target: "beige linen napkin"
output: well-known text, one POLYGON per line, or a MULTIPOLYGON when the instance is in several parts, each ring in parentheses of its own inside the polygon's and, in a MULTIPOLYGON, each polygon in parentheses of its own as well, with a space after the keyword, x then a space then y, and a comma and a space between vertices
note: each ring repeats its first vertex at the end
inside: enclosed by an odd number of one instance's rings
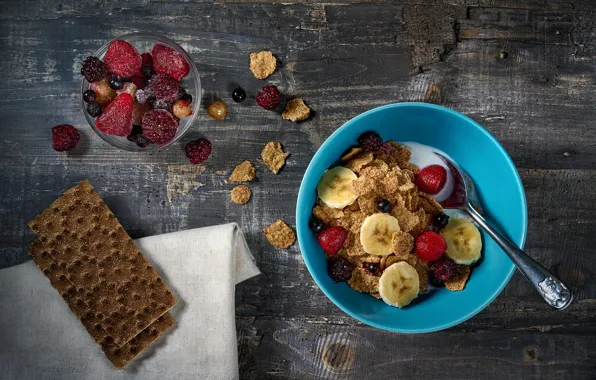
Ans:
POLYGON ((138 246, 177 297, 179 303, 170 311, 178 324, 169 331, 122 370, 116 370, 70 310, 62 298, 32 261, 0 271, 0 379, 148 379, 238 379, 238 373, 234 294, 236 284, 260 273, 239 227, 235 223, 147 237, 136 240, 138 246))

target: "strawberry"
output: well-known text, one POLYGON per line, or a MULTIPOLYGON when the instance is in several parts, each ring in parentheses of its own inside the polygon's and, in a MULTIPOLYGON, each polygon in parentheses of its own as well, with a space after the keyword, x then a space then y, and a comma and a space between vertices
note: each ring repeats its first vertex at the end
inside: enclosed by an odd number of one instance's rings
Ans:
POLYGON ((319 243, 325 252, 329 255, 335 255, 342 248, 345 241, 347 237, 348 233, 343 227, 339 226, 334 226, 326 229, 317 235, 317 238, 319 243))
POLYGON ((431 165, 424 168, 418 172, 415 183, 418 188, 422 191, 429 194, 436 194, 442 189, 445 184, 447 178, 447 174, 446 170, 443 166, 437 165, 431 165))
POLYGON ((118 75, 122 77, 130 77, 140 72, 142 59, 139 53, 132 45, 125 41, 121 40, 115 40, 110 44, 104 57, 104 61, 110 73, 118 75))
POLYGON ((425 231, 416 239, 415 246, 416 253, 420 259, 427 261, 434 261, 438 259, 447 249, 447 245, 443 237, 435 232, 431 231, 425 231))
POLYGON ((183 55, 170 47, 158 44, 152 48, 153 66, 156 73, 167 74, 169 75, 178 81, 185 77, 190 72, 190 67, 183 55))
POLYGON ((97 128, 103 132, 109 135, 123 136, 124 137, 130 134, 132 127, 132 120, 134 105, 134 100, 130 94, 126 93, 122 93, 115 98, 104 110, 102 114, 97 118, 96 123, 97 128))

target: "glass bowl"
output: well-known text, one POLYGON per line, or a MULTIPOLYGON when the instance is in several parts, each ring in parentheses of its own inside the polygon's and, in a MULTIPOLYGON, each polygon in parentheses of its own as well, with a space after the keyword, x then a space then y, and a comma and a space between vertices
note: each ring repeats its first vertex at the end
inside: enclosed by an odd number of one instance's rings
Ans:
POLYGON ((194 110, 192 114, 185 118, 180 119, 178 128, 174 139, 168 143, 160 147, 155 144, 151 144, 144 148, 137 146, 136 143, 130 141, 125 137, 115 136, 106 134, 96 127, 95 119, 87 113, 86 104, 83 100, 82 93, 90 88, 90 83, 83 77, 80 95, 81 99, 81 106, 84 114, 91 128, 105 141, 115 147, 128 151, 148 151, 164 149, 173 144, 183 136, 190 128, 196 119, 200 105, 202 92, 199 74, 196 67, 188 53, 179 45, 175 42, 163 36, 147 33, 132 33, 123 35, 109 41, 96 51, 93 55, 103 60, 103 58, 111 42, 115 40, 123 40, 134 46, 140 54, 151 51, 155 44, 162 44, 174 49, 184 57, 189 65, 190 70, 187 76, 182 79, 179 83, 192 97, 191 109, 194 110))

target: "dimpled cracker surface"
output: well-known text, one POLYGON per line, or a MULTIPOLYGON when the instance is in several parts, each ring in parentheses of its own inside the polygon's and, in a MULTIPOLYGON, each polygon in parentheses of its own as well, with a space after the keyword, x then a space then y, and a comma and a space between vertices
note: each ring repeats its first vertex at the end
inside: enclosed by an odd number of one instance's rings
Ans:
POLYGON ((91 337, 100 345, 106 356, 116 368, 122 368, 171 327, 176 323, 168 312, 163 315, 127 343, 121 347, 117 347, 111 338, 101 326, 100 322, 86 304, 73 286, 66 278, 64 270, 58 266, 50 254, 39 241, 35 240, 31 245, 29 253, 38 267, 49 280, 51 284, 62 296, 72 311, 82 323, 91 337))
POLYGON ((29 223, 30 228, 39 235, 39 239, 59 266, 66 272, 65 277, 69 280, 100 322, 101 327, 110 335, 117 346, 122 346, 175 305, 176 299, 150 264, 139 250, 112 213, 87 181, 82 181, 59 198, 46 210, 29 223))

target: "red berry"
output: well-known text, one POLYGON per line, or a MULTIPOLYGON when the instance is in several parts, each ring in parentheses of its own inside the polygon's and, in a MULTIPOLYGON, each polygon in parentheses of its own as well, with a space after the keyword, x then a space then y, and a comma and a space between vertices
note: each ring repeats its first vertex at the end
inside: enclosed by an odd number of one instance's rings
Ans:
POLYGON ((142 65, 152 65, 153 61, 152 57, 150 53, 145 53, 141 54, 142 61, 142 65))
POLYGON ((269 85, 262 88, 259 92, 256 97, 256 101, 258 105, 265 109, 270 110, 275 109, 279 104, 281 99, 281 95, 279 91, 275 85, 269 85))
POLYGON ((452 278, 456 274, 457 266, 455 262, 450 259, 445 259, 441 260, 438 260, 432 263, 429 268, 433 277, 441 281, 446 281, 452 278))
POLYGON ((145 113, 142 119, 143 134, 160 147, 168 143, 173 140, 176 134, 178 126, 178 123, 174 117, 169 111, 161 109, 154 109, 145 113))
POLYGON ((207 140, 202 138, 200 139, 188 142, 185 147, 186 156, 187 156, 192 164, 199 164, 205 161, 211 153, 212 149, 211 143, 207 140))
POLYGON ((97 118, 96 123, 97 128, 106 134, 126 137, 130 134, 132 127, 132 121, 134 105, 134 99, 129 93, 122 93, 115 98, 104 110, 102 114, 97 118))
POLYGON ((362 134, 358 137, 358 143, 367 151, 378 151, 383 146, 383 141, 379 134, 375 132, 371 131, 367 131, 362 134))
POLYGON ((104 57, 104 61, 110 73, 118 75, 122 77, 130 77, 139 72, 140 72, 142 59, 139 53, 132 45, 125 41, 121 40, 115 40, 110 44, 104 57))
POLYGON ((432 231, 425 231, 417 238, 415 243, 416 247, 416 252, 420 259, 427 261, 434 261, 438 259, 445 251, 447 249, 447 245, 445 241, 442 236, 432 231))
POLYGON ((343 227, 339 226, 334 226, 326 229, 317 235, 318 242, 326 253, 330 255, 335 255, 342 248, 345 241, 348 235, 348 233, 343 227))
POLYGON ((147 80, 145 76, 141 74, 135 74, 135 75, 131 77, 130 81, 136 85, 137 89, 142 89, 146 86, 147 80))
POLYGON ((52 143, 54 150, 59 151, 67 151, 71 150, 75 148, 80 138, 80 135, 77 129, 71 125, 64 124, 62 125, 58 125, 52 128, 52 143))
POLYGON ((170 75, 161 73, 163 74, 156 74, 152 76, 148 83, 146 92, 150 95, 161 101, 174 101, 178 96, 178 87, 179 89, 178 81, 171 77, 170 75))
POLYGON ((352 273, 354 268, 354 264, 349 261, 341 256, 337 256, 328 260, 328 272, 330 276, 333 280, 337 282, 348 281, 352 277, 352 273))
POLYGON ((83 62, 81 70, 81 73, 89 83, 95 82, 100 80, 104 78, 108 73, 106 65, 100 60, 97 57, 89 56, 83 62))
POLYGON ((190 67, 184 56, 172 48, 157 43, 152 49, 153 61, 153 67, 156 73, 160 73, 167 74, 177 80, 180 80, 186 76, 190 71, 190 67))
POLYGON ((437 165, 431 165, 424 168, 418 172, 416 179, 416 186, 422 191, 429 194, 436 194, 442 189, 445 184, 447 176, 446 170, 443 166, 437 165))

